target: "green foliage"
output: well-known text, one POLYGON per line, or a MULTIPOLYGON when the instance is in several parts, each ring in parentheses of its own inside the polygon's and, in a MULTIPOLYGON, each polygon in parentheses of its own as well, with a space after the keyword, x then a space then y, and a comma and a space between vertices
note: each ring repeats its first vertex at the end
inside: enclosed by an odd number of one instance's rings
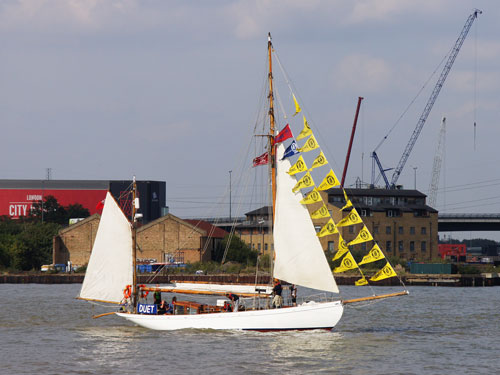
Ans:
POLYGON ((52 262, 52 248, 53 238, 57 233, 60 227, 57 223, 47 223, 24 221, 22 219, 16 220, 5 218, 0 219, 0 266, 4 268, 19 270, 39 270, 41 265, 52 262))
POLYGON ((478 267, 471 265, 462 264, 457 266, 457 273, 462 275, 467 274, 471 275, 472 274, 479 274, 482 272, 478 267))
MULTIPOLYGON (((246 265, 250 265, 255 266, 258 255, 257 251, 253 250, 244 242, 237 236, 232 236, 231 240, 226 257, 226 262, 231 261, 246 265)), ((229 235, 226 235, 222 242, 222 247, 225 249, 229 240, 229 235)))
POLYGON ((44 198, 43 205, 41 201, 33 203, 30 215, 30 218, 36 221, 42 221, 46 222, 57 223, 63 225, 68 225, 70 218, 84 218, 90 216, 90 212, 80 204, 77 203, 66 206, 61 206, 53 195, 49 195, 44 198))

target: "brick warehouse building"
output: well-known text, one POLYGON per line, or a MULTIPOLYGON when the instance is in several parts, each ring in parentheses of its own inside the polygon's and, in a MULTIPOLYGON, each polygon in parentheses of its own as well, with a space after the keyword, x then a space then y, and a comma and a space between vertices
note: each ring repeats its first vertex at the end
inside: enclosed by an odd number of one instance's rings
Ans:
MULTIPOLYGON (((140 227, 137 231, 137 243, 138 247, 137 258, 138 263, 146 264, 155 263, 170 263, 174 262, 189 263, 212 260, 216 251, 220 250, 220 243, 227 233, 222 229, 214 227, 208 222, 192 220, 183 220, 171 214, 168 214, 140 227)), ((65 264, 70 260, 74 266, 82 266, 88 263, 90 255, 100 221, 100 215, 96 214, 59 231, 58 235, 54 237, 53 264, 65 264)))
MULTIPOLYGON (((120 199, 121 194, 128 189, 133 181, 101 180, 12 180, 0 179, 0 216, 4 215, 13 218, 29 215, 33 203, 41 201, 49 195, 53 195, 62 206, 78 203, 90 211, 91 215, 97 213, 97 204, 104 199, 108 190, 112 193, 126 214, 130 214, 131 204, 131 197, 120 199)), ((143 223, 147 223, 160 217, 166 212, 165 203, 166 190, 164 181, 137 181, 143 223)))
MULTIPOLYGON (((382 250, 387 254, 410 260, 429 260, 438 256, 438 212, 426 204, 426 195, 415 190, 361 189, 348 189, 347 193, 353 204, 382 250)), ((254 249, 258 250, 263 249, 264 254, 272 249, 272 235, 269 231, 269 207, 263 207, 246 214, 246 219, 237 224, 235 232, 254 249)), ((349 211, 339 211, 346 204, 342 190, 333 188, 327 191, 321 191, 322 197, 327 206, 334 221, 339 222, 349 211)), ((340 234, 348 242, 354 239, 363 225, 359 224, 351 226, 339 228, 340 234)), ((320 238, 324 250, 337 251, 338 235, 331 235, 320 238)), ((373 244, 369 242, 353 246, 354 250, 368 251, 367 247, 373 244)), ((317 231, 326 223, 327 219, 312 220, 317 231)), ((311 213, 322 205, 321 204, 307 205, 311 213)))

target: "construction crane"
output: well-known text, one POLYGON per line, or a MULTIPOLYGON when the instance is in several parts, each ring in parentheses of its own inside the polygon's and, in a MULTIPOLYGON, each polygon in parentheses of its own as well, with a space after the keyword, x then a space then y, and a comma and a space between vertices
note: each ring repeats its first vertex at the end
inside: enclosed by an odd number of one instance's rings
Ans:
POLYGON ((441 167, 444 150, 446 131, 446 119, 444 116, 442 120, 439 134, 437 147, 433 163, 432 176, 431 181, 429 187, 429 191, 427 201, 429 206, 434 207, 436 203, 437 197, 437 192, 439 183, 441 167))
POLYGON ((386 189, 396 188, 396 184, 406 163, 420 133, 435 102, 458 54, 469 31, 474 21, 481 12, 483 11, 476 9, 469 16, 450 54, 438 80, 424 109, 424 110, 419 119, 411 137, 407 145, 397 166, 394 171, 390 183, 387 177, 376 152, 383 142, 387 137, 386 135, 383 139, 372 153, 373 162, 372 165, 372 185, 375 185, 375 164, 377 165, 386 185, 386 189))

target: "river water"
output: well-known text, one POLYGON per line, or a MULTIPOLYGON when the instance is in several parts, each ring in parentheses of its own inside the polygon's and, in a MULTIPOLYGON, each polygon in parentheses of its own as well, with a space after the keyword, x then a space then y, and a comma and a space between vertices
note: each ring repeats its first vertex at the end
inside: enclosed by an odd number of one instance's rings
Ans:
MULTIPOLYGON (((500 368, 499 348, 500 326, 500 287, 476 288, 411 287, 409 296, 390 299, 355 307, 346 307, 343 318, 333 331, 275 332, 266 333, 233 331, 187 330, 172 332, 159 332, 137 327, 115 316, 91 319, 92 315, 111 310, 74 299, 81 285, 1 284, 0 289, 0 374, 201 374, 385 374, 496 374, 500 368)), ((343 298, 352 298, 368 292, 365 288, 342 287, 343 298)), ((396 288, 378 287, 377 294, 400 291, 396 288)))

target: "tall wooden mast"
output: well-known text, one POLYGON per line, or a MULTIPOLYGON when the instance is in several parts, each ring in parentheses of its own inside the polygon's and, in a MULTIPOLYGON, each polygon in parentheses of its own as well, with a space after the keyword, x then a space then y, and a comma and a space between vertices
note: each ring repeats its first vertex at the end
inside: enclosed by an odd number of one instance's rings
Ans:
POLYGON ((138 312, 137 311, 138 295, 137 282, 137 268, 136 264, 137 254, 136 231, 137 226, 136 223, 136 212, 138 207, 136 207, 137 190, 136 179, 134 175, 133 179, 132 196, 132 216, 131 220, 132 230, 132 257, 133 269, 132 292, 132 296, 134 313, 138 312))
POLYGON ((274 220, 275 209, 276 193, 276 160, 275 162, 276 149, 274 144, 275 126, 273 88, 272 61, 272 46, 271 35, 272 34, 268 33, 268 49, 269 71, 268 77, 269 85, 269 112, 270 128, 269 132, 270 154, 270 162, 271 168, 270 168, 272 188, 272 219, 274 220))

